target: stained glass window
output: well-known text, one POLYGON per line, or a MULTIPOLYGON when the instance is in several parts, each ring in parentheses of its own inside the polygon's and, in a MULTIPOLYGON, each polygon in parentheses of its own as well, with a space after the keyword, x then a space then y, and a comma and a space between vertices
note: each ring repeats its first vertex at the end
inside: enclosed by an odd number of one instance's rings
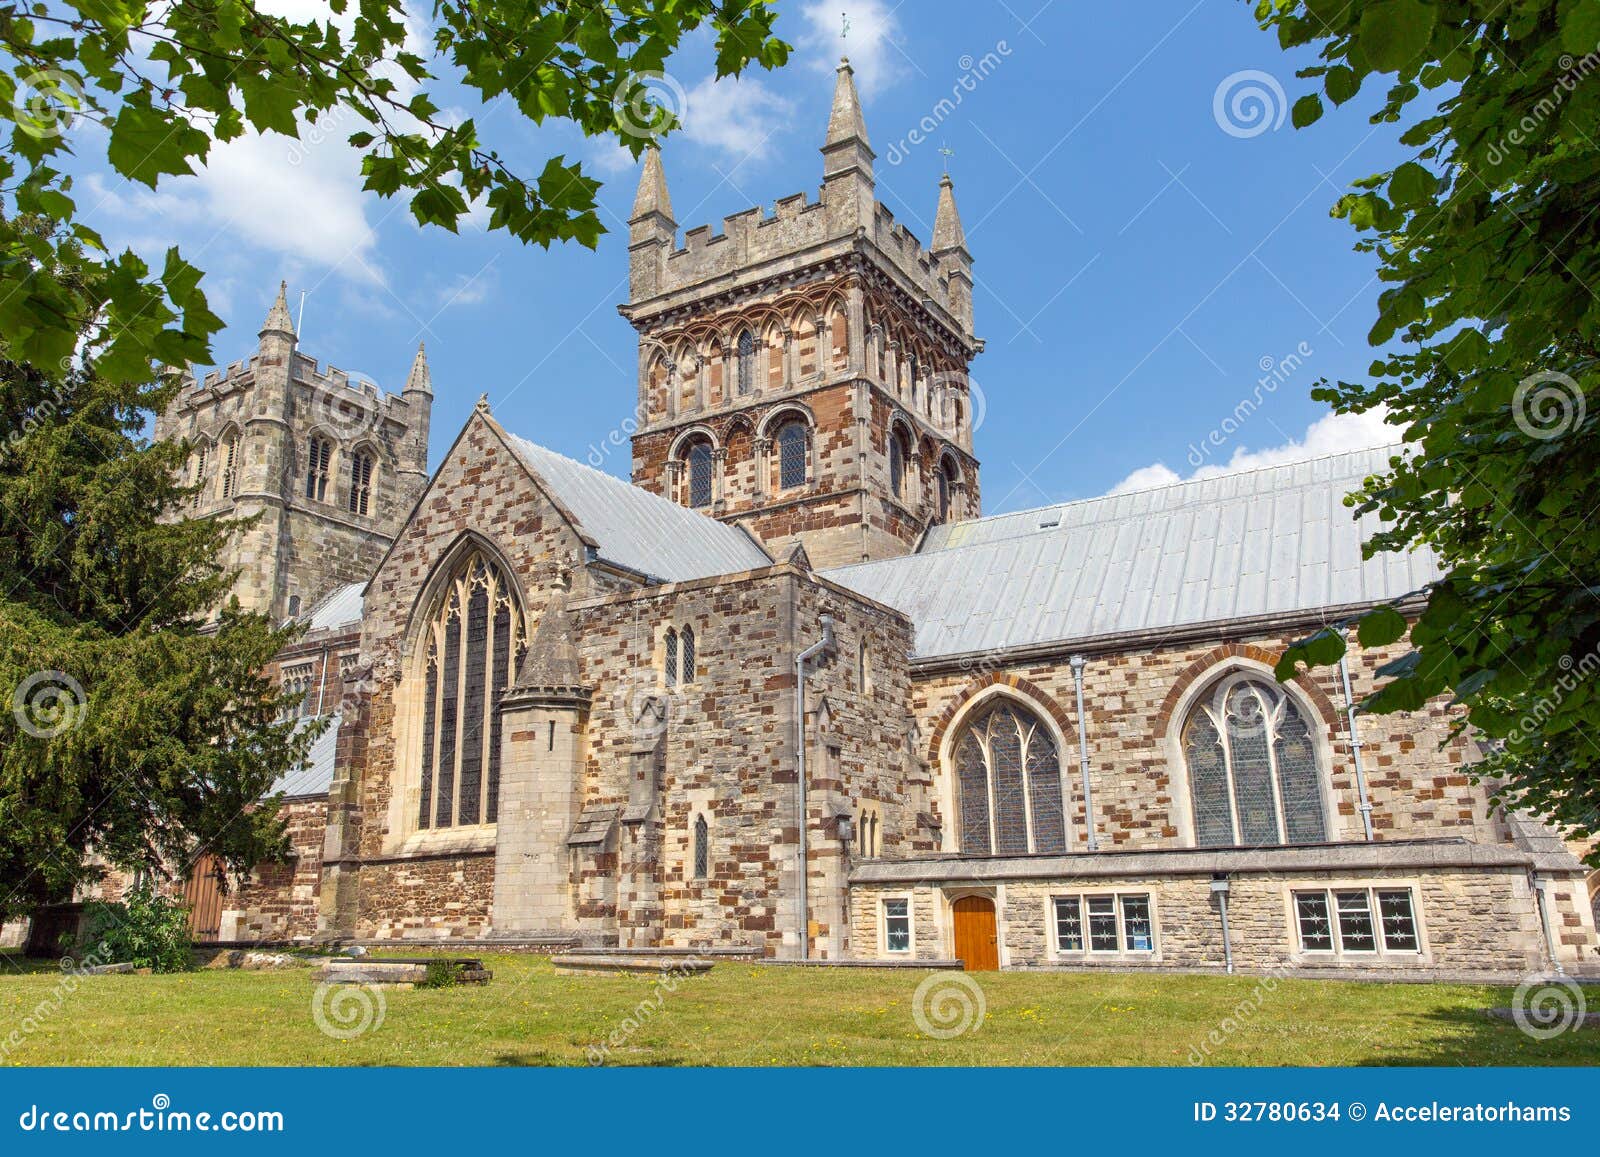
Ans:
POLYGON ((1320 842, 1327 838, 1319 768, 1308 718, 1294 699, 1269 681, 1243 673, 1223 678, 1198 701, 1183 725, 1181 742, 1188 771, 1196 841, 1199 846, 1252 846, 1320 842))

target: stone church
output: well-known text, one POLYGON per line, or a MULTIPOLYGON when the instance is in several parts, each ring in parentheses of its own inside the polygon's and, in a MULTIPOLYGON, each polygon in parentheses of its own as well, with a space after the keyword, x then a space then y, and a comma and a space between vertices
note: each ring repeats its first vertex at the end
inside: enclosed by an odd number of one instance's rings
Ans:
POLYGON ((962 960, 967 967, 1346 970, 1419 976, 1577 971, 1600 963, 1586 869, 1553 833, 1492 805, 1443 701, 1411 716, 1363 717, 1351 711, 1395 649, 1353 650, 1346 665, 1277 684, 1272 664, 1288 643, 1323 624, 1417 591, 1438 573, 1426 553, 1362 560, 1360 544, 1377 524, 1352 520, 1340 500, 1388 458, 1374 451, 983 518, 967 369, 984 346, 973 330, 972 265, 949 177, 941 181, 931 244, 919 242, 876 198, 873 154, 848 62, 840 68, 822 152, 822 188, 679 232, 661 155, 647 154, 629 226, 629 300, 620 310, 639 335, 631 484, 504 429, 484 399, 427 474, 431 381, 421 350, 399 396, 358 385, 300 352, 283 292, 270 310, 256 357, 186 387, 158 433, 190 441, 201 508, 264 514, 238 548, 241 598, 308 628, 277 665, 307 714, 332 718, 310 761, 280 784, 297 854, 289 864, 264 865, 225 895, 219 939, 407 940, 721 950, 794 960, 962 960))

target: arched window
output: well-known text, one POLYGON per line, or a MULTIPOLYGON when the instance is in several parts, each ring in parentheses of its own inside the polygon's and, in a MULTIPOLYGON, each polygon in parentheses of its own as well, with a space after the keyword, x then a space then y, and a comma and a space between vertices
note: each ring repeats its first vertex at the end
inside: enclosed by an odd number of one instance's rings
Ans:
POLYGON ((1294 699, 1270 679, 1239 672, 1221 679, 1198 700, 1183 724, 1181 738, 1191 793, 1197 846, 1252 846, 1320 842, 1327 838, 1319 771, 1308 717, 1294 699))
POLYGON ((369 452, 361 451, 352 455, 349 485, 348 504, 349 511, 362 515, 367 515, 370 509, 374 458, 369 452))
POLYGON ((702 813, 696 817, 693 832, 694 843, 693 848, 693 876, 698 879, 706 879, 709 874, 709 827, 705 817, 702 813))
POLYGON ((905 498, 905 471, 907 452, 903 436, 898 430, 892 430, 890 435, 889 462, 890 488, 894 496, 901 499, 905 498))
POLYGON ((947 459, 941 463, 938 472, 938 517, 941 522, 948 521, 950 515, 952 494, 954 489, 954 469, 947 459))
POLYGON ((736 351, 737 363, 736 367, 737 393, 743 395, 753 392, 756 372, 756 346, 754 337, 749 330, 744 330, 738 336, 736 351))
POLYGON ((223 498, 231 498, 237 490, 238 473, 238 433, 231 433, 226 437, 221 450, 221 493, 223 498))
POLYGON ((712 471, 713 459, 711 444, 703 439, 694 442, 685 454, 688 474, 687 487, 688 505, 695 508, 707 507, 712 503, 713 485, 712 471))
POLYGON ((966 725, 954 749, 961 852, 1015 854, 1063 852, 1067 849, 1059 757, 1053 736, 1037 715, 1011 700, 1002 699, 978 712, 966 725))
POLYGON ((696 675, 696 645, 695 634, 692 627, 685 626, 680 636, 680 651, 679 672, 682 683, 693 683, 696 675))
POLYGON ((665 634, 664 674, 666 686, 670 688, 678 685, 679 673, 679 666, 678 635, 676 629, 670 627, 665 634))
POLYGON ((308 440, 305 485, 304 493, 307 498, 317 501, 325 501, 328 486, 332 446, 331 442, 324 437, 313 436, 308 440))
POLYGON ((193 507, 197 508, 203 503, 209 453, 209 444, 201 440, 194 448, 191 467, 190 485, 195 488, 191 501, 193 507))
POLYGON ((526 651, 526 626, 516 589, 498 566, 482 552, 474 549, 454 568, 439 597, 422 636, 423 684, 418 827, 438 828, 496 822, 500 767, 500 722, 497 704, 526 651))
POLYGON ((802 421, 796 419, 785 422, 779 429, 775 439, 778 452, 780 489, 788 489, 805 486, 807 473, 807 448, 808 434, 806 426, 802 421))
POLYGON ((857 680, 859 690, 863 693, 870 693, 872 686, 871 660, 869 643, 864 637, 860 642, 858 652, 858 661, 857 680))

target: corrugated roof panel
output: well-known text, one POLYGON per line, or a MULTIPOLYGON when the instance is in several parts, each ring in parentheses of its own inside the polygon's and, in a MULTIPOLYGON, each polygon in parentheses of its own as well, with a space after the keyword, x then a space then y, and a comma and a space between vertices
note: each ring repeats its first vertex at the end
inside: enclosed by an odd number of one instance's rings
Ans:
POLYGON ((935 528, 918 555, 827 570, 827 577, 910 614, 917 626, 916 653, 932 656, 1081 638, 1401 597, 1437 576, 1435 560, 1426 551, 1363 562, 1359 543, 1378 528, 1376 518, 1352 519, 1341 498, 1369 474, 1385 469, 1392 450, 1383 448, 935 528))
POLYGON ((762 567, 772 561, 752 539, 742 531, 643 490, 617 478, 514 435, 508 435, 511 445, 530 467, 543 477, 558 498, 597 542, 601 559, 667 581, 684 581, 762 567))
POLYGON ((346 584, 333 588, 308 611, 301 616, 309 631, 333 630, 360 623, 363 613, 363 596, 364 582, 346 584))
POLYGON ((277 780, 267 794, 271 795, 281 792, 287 797, 327 795, 334 776, 337 741, 341 718, 337 713, 324 717, 305 717, 297 726, 296 731, 300 732, 321 718, 327 718, 328 725, 312 743, 303 765, 286 773, 277 780))

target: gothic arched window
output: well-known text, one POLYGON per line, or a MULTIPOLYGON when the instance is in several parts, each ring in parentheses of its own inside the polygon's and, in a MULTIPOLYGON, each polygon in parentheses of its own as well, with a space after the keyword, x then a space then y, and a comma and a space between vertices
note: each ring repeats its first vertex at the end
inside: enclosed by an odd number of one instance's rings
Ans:
POLYGON ((1067 849, 1059 755, 1052 734, 1037 715, 1010 699, 1001 699, 976 713, 968 722, 954 748, 960 851, 972 853, 1015 854, 1063 852, 1067 849))
POLYGON ((190 485, 196 488, 190 504, 197 509, 203 503, 209 453, 209 443, 200 440, 193 450, 190 485))
POLYGON ((686 626, 679 637, 679 673, 682 683, 694 683, 696 672, 696 639, 692 627, 686 626))
POLYGON ((1183 724, 1181 739, 1191 792, 1196 844, 1200 846, 1254 846, 1320 842, 1327 839, 1320 772, 1307 716, 1293 698, 1269 679, 1244 672, 1222 678, 1197 701, 1183 724))
POLYGON ((693 876, 698 879, 705 879, 709 874, 709 826, 703 814, 697 816, 694 824, 693 867, 693 876))
POLYGON ((889 449, 889 471, 891 491, 896 498, 904 499, 905 495, 905 469, 907 454, 904 439, 899 431, 891 431, 889 449))
POLYGON ((496 822, 500 768, 500 722, 497 706, 526 650, 526 625, 517 591, 499 566, 476 548, 453 568, 421 637, 423 668, 419 828, 440 828, 496 822))
POLYGON ((371 453, 361 450, 350 457, 351 464, 348 499, 347 503, 349 511, 362 515, 367 515, 370 509, 374 460, 371 453))
POLYGON ((664 673, 666 686, 670 688, 677 686, 679 676, 679 641, 677 632, 675 628, 668 628, 665 637, 664 673))
POLYGON ((238 433, 230 433, 224 441, 221 451, 221 493, 223 498, 229 498, 235 495, 238 478, 238 433))
POLYGON ((775 439, 778 452, 780 490, 804 486, 806 482, 808 432, 805 424, 797 418, 784 423, 779 429, 775 439))
POLYGON ((313 435, 308 441, 304 496, 315 501, 325 501, 331 462, 332 444, 327 438, 313 435))
POLYGON ((736 354, 737 362, 736 366, 737 394, 744 395, 751 393, 754 388, 756 369, 756 343, 750 330, 743 330, 737 340, 736 354))
POLYGON ((938 471, 938 517, 941 522, 949 520, 951 509, 951 500, 955 484, 954 471, 953 465, 947 459, 942 462, 938 471))
POLYGON ((713 457, 711 445, 703 439, 695 442, 690 446, 685 456, 688 477, 687 482, 688 505, 697 509, 711 505, 713 493, 713 457))

